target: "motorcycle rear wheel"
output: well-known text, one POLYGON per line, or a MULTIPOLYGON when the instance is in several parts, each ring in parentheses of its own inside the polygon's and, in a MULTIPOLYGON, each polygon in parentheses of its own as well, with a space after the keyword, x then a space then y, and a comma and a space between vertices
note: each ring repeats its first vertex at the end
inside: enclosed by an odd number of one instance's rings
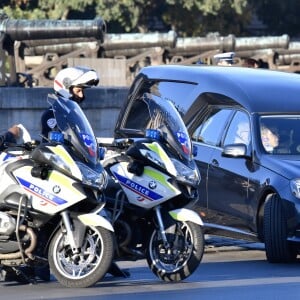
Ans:
POLYGON ((191 222, 184 222, 176 221, 176 229, 175 234, 168 234, 167 236, 170 248, 166 249, 160 235, 159 231, 155 229, 152 234, 146 256, 147 262, 149 267, 156 276, 161 279, 168 282, 177 282, 183 280, 191 275, 197 268, 201 262, 204 251, 204 234, 201 226, 191 222))
POLYGON ((49 264, 52 273, 61 284, 67 287, 75 288, 85 288, 93 285, 104 277, 112 262, 114 253, 113 242, 113 236, 111 232, 101 227, 87 227, 80 253, 74 254, 70 247, 66 234, 60 230, 54 236, 50 244, 48 255, 49 264))

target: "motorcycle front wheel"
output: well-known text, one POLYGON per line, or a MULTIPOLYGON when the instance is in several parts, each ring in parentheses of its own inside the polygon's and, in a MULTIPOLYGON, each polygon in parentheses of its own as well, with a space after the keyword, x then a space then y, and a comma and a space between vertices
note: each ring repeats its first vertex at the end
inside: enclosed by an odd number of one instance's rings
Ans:
POLYGON ((172 234, 167 234, 167 237, 169 246, 165 246, 160 233, 158 230, 154 230, 151 237, 146 257, 148 265, 154 274, 161 279, 168 282, 175 282, 183 280, 188 277, 194 272, 201 262, 204 251, 204 236, 202 227, 197 224, 190 222, 184 222, 176 221, 176 231, 172 234))
POLYGON ((61 284, 67 287, 75 288, 85 288, 93 285, 104 277, 112 262, 114 253, 113 246, 113 236, 111 232, 101 227, 87 227, 82 245, 77 254, 73 252, 68 241, 67 235, 61 229, 57 232, 51 241, 48 254, 49 265, 52 273, 61 284))

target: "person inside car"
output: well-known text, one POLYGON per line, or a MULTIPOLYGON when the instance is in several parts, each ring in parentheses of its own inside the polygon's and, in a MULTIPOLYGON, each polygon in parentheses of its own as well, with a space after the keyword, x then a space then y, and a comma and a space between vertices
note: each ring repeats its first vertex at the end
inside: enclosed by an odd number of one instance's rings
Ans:
POLYGON ((261 139, 265 150, 269 153, 273 153, 274 149, 279 146, 279 136, 276 129, 274 128, 269 128, 264 125, 262 125, 261 128, 261 139))

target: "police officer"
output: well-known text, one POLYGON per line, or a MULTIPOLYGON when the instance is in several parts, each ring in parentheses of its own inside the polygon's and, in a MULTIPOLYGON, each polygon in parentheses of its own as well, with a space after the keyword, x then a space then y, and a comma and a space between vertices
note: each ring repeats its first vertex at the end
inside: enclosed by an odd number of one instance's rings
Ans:
MULTIPOLYGON (((82 103, 85 97, 84 93, 84 89, 89 87, 96 86, 99 82, 99 78, 96 72, 92 69, 84 67, 68 67, 59 71, 54 80, 54 90, 56 94, 65 98, 69 99, 78 103, 82 103)), ((52 109, 50 106, 42 115, 41 120, 41 132, 43 139, 43 141, 47 141, 48 135, 51 130, 55 129, 57 123, 52 109)))

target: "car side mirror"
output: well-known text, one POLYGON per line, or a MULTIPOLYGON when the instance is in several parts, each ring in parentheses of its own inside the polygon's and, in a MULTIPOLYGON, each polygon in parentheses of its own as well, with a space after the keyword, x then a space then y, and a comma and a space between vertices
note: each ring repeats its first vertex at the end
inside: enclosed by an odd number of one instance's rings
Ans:
POLYGON ((229 144, 225 146, 223 152, 222 151, 222 156, 235 158, 244 157, 248 157, 247 152, 247 147, 246 145, 242 143, 237 143, 239 144, 229 144))

